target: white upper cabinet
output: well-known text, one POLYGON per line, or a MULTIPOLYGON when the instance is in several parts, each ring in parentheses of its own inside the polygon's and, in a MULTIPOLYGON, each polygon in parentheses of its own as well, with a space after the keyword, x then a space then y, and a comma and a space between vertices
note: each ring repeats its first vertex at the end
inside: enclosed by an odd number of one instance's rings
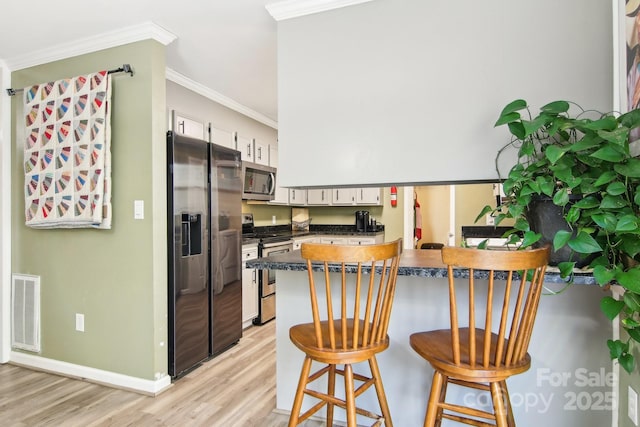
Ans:
POLYGON ((382 205, 382 189, 378 187, 374 188, 358 188, 356 194, 356 203, 359 205, 382 205))
POLYGON ((262 141, 258 139, 254 139, 254 161, 255 163, 267 166, 270 165, 269 160, 269 144, 266 144, 262 141))
POLYGON ((253 147, 253 140, 250 138, 244 136, 237 132, 236 139, 237 137, 236 144, 237 144, 236 149, 241 152, 241 157, 242 161, 255 162, 255 159, 253 147))
POLYGON ((354 205, 356 202, 356 194, 358 189, 350 188, 333 188, 332 191, 331 201, 332 205, 354 205))
POLYGON ((206 133, 206 128, 204 123, 192 118, 187 117, 184 115, 175 111, 172 111, 172 130, 175 132, 186 136, 203 140, 208 140, 206 133))
POLYGON ((289 192, 289 204, 292 205, 306 205, 307 203, 307 190, 303 189, 290 189, 289 192))
POLYGON ((211 142, 219 145, 234 149, 236 149, 235 135, 234 132, 229 131, 211 126, 211 142))
POLYGON ((331 189, 307 189, 307 205, 330 205, 331 199, 331 189))

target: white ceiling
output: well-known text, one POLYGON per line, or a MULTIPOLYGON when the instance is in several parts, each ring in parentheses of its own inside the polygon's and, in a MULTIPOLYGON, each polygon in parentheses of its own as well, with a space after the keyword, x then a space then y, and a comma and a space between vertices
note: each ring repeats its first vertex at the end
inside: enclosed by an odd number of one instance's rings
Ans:
MULTIPOLYGON (((94 0, 90 1, 74 0, 32 0, 28 1, 10 0, 0 6, 3 18, 0 27, 0 57, 12 71, 30 64, 28 58, 57 50, 62 50, 79 41, 97 40, 125 28, 132 28, 152 22, 177 37, 167 47, 167 67, 184 77, 215 92, 268 119, 277 122, 276 51, 276 22, 264 6, 273 0, 94 0)), ((122 62, 129 62, 135 70, 135 58, 124 58, 122 62)), ((105 67, 118 67, 123 64, 105 64, 105 67)))

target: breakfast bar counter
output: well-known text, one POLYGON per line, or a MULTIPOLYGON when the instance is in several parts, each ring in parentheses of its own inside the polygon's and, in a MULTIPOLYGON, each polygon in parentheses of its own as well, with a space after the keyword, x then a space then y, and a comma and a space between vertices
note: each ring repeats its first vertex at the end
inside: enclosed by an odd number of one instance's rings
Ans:
MULTIPOLYGON (((564 426, 611 425, 613 400, 612 365, 605 342, 612 337, 612 325, 599 310, 600 299, 609 294, 598 286, 576 286, 594 284, 593 278, 587 273, 575 275, 574 285, 567 287, 557 273, 550 271, 547 275, 529 351, 532 361, 530 370, 507 380, 516 421, 519 426, 560 425, 564 426)), ((395 299, 389 328, 390 346, 378 358, 394 426, 422 426, 433 371, 427 363, 409 347, 409 334, 419 331, 449 327, 447 271, 440 258, 439 250, 403 250, 395 299)), ((288 330, 293 324, 310 322, 310 309, 307 267, 298 250, 288 253, 247 261, 247 268, 267 268, 276 271, 277 283, 276 318, 277 411, 290 412, 304 354, 289 341, 288 330)), ((452 387, 447 395, 454 400, 486 409, 491 402, 485 396, 452 387)), ((360 399, 366 399, 365 406, 377 408, 374 390, 367 390, 360 399)), ((336 420, 344 421, 344 411, 337 410, 335 416, 336 420)), ((353 370, 367 372, 367 366, 355 366, 353 370)), ((305 399, 305 406, 311 406, 311 399, 305 399)))

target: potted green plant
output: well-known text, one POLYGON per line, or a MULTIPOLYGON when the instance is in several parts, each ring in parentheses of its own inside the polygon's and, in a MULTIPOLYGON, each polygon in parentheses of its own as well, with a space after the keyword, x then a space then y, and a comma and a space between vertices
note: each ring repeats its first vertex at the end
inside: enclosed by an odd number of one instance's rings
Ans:
MULTIPOLYGON (((494 126, 507 126, 512 138, 497 154, 496 163, 508 146, 518 149, 517 160, 502 183, 506 198, 500 207, 486 206, 477 217, 482 219, 488 212, 494 216, 496 225, 508 218, 514 219, 514 226, 510 233, 512 241, 522 235, 521 248, 539 245, 545 242, 542 233, 536 229, 533 206, 541 200, 561 215, 563 225, 553 232, 548 241, 553 244, 553 252, 565 251, 566 258, 556 262, 562 276, 570 280, 575 268, 586 262, 600 286, 616 283, 625 288, 622 300, 606 297, 601 302, 602 311, 612 320, 620 313, 622 327, 627 330, 631 339, 640 342, 640 266, 626 263, 640 253, 640 160, 631 154, 629 139, 632 130, 640 126, 640 109, 621 115, 582 109, 579 105, 566 101, 556 101, 543 106, 537 115, 533 116, 526 101, 518 99, 508 104, 502 111, 494 126)), ((608 344, 612 359, 617 359, 628 373, 634 369, 635 363, 629 348, 629 341, 609 340, 608 344)))

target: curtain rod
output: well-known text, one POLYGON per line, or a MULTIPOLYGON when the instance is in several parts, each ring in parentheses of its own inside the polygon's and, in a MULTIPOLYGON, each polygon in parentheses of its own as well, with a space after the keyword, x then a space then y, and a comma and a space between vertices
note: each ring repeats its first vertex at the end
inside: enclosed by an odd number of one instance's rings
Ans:
MULTIPOLYGON (((112 74, 122 72, 130 73, 131 76, 133 76, 134 72, 130 64, 123 64, 122 67, 116 69, 110 70, 108 70, 107 74, 112 74)), ((7 88, 6 90, 9 96, 13 96, 17 94, 18 92, 22 92, 23 90, 24 89, 19 89, 7 88)))

